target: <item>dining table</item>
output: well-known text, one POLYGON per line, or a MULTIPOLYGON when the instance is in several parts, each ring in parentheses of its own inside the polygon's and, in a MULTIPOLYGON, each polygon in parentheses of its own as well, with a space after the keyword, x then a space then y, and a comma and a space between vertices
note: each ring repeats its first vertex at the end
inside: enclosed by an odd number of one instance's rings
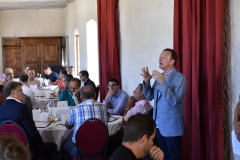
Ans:
MULTIPOLYGON (((47 104, 49 101, 50 100, 55 102, 55 106, 57 104, 58 98, 58 93, 56 94, 51 95, 51 92, 55 91, 50 87, 46 88, 41 87, 43 88, 37 88, 33 89, 35 93, 35 101, 36 105, 35 105, 36 107, 34 108, 40 108, 44 106, 45 108, 47 105, 47 104)), ((55 88, 57 87, 55 86, 54 86, 55 88)))
MULTIPOLYGON (((44 128, 37 128, 44 142, 52 142, 56 143, 58 151, 62 150, 61 149, 61 146, 68 141, 70 141, 72 140, 73 132, 73 128, 71 129, 67 129, 62 123, 61 125, 61 121, 55 121, 57 122, 53 122, 48 126, 44 128)), ((108 122, 108 126, 109 136, 114 134, 122 128, 122 116, 118 115, 111 115, 111 122, 108 122)))

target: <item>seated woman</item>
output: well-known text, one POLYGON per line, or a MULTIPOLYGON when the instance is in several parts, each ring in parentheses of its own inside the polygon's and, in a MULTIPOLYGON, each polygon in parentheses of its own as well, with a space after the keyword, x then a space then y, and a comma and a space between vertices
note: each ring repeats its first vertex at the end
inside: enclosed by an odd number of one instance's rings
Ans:
POLYGON ((67 76, 67 71, 63 68, 64 69, 60 69, 59 75, 60 79, 58 80, 58 84, 57 84, 59 88, 59 90, 67 89, 66 88, 66 87, 64 83, 63 84, 63 79, 66 74, 67 76))

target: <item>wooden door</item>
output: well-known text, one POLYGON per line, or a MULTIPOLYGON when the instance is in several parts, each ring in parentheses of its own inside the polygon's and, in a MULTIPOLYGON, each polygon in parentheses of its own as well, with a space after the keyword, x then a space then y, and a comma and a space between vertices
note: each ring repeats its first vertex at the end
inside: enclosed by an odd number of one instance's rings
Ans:
POLYGON ((17 77, 22 73, 21 60, 21 41, 19 40, 5 40, 3 47, 4 47, 5 57, 5 68, 12 68, 14 73, 15 77, 17 77))
POLYGON ((41 73, 41 58, 39 46, 39 43, 32 41, 27 41, 22 44, 22 60, 23 58, 22 62, 22 66, 29 66, 35 70, 36 75, 38 74, 36 73, 41 73))
POLYGON ((50 66, 56 66, 61 64, 61 43, 60 39, 48 39, 50 40, 40 43, 40 47, 41 57, 42 65, 43 67, 50 66))

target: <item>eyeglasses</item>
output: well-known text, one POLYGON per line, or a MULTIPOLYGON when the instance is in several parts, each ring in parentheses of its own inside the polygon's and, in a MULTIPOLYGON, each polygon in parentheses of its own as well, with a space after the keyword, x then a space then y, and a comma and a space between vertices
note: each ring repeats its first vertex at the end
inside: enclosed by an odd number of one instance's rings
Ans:
POLYGON ((108 88, 113 87, 117 86, 117 84, 112 84, 107 86, 110 87, 108 88))
POLYGON ((14 90, 17 91, 21 91, 22 93, 22 90, 14 90))
POLYGON ((71 90, 75 90, 79 89, 79 87, 70 87, 71 90))

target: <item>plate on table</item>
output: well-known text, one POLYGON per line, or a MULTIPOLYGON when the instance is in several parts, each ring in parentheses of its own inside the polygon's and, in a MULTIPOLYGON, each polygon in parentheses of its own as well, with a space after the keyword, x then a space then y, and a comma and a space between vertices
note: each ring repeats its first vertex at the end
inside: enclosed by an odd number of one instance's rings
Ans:
POLYGON ((45 128, 49 126, 52 122, 44 121, 35 121, 35 126, 38 128, 45 128))

